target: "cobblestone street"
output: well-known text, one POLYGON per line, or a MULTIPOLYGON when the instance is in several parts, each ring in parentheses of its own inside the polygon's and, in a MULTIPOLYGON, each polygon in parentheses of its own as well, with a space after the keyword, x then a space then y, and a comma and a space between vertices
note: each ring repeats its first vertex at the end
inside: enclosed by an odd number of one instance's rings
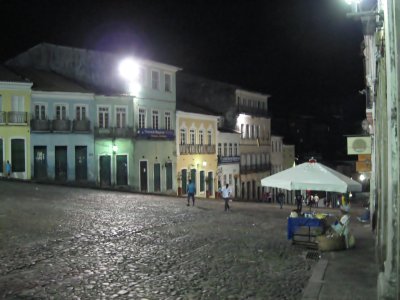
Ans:
POLYGON ((187 207, 185 198, 145 195, 96 190, 0 181, 0 298, 11 299, 108 299, 112 298, 153 299, 300 299, 309 278, 314 261, 305 259, 305 249, 292 246, 286 238, 286 221, 290 208, 279 209, 278 205, 232 202, 232 212, 224 213, 222 200, 196 200, 196 206, 187 207))

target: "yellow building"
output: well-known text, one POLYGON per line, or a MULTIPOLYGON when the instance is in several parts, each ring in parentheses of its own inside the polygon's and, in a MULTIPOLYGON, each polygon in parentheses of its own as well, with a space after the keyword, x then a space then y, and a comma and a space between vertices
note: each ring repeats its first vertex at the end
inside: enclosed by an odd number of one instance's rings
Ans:
POLYGON ((32 83, 24 80, 4 67, 0 65, 0 174, 7 177, 7 161, 11 165, 11 169, 10 178, 31 179, 30 136, 30 113, 31 91, 32 83))
POLYGON ((216 149, 217 127, 218 116, 201 113, 196 113, 177 110, 176 114, 177 130, 178 135, 176 139, 177 147, 177 167, 178 195, 182 195, 186 194, 188 180, 195 181, 196 191, 196 197, 209 197, 214 198, 217 185, 217 156, 216 149))

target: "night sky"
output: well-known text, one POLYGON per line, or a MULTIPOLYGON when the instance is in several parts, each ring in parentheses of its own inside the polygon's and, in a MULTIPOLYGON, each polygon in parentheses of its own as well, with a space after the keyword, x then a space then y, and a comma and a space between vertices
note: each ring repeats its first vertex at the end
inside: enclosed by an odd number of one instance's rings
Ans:
POLYGON ((270 106, 272 113, 281 117, 287 114, 318 114, 320 108, 332 105, 341 106, 348 111, 348 123, 361 122, 365 114, 365 101, 358 91, 363 89, 363 65, 361 53, 362 32, 360 23, 345 17, 349 9, 343 0, 293 0, 233 1, 149 1, 125 1, 117 0, 107 1, 9 0, 1 2, 2 8, 0 21, 5 43, 0 47, 0 59, 3 61, 41 42, 49 42, 68 46, 127 53, 154 60, 179 66, 186 71, 209 78, 239 85, 246 89, 263 92, 271 95, 270 106))

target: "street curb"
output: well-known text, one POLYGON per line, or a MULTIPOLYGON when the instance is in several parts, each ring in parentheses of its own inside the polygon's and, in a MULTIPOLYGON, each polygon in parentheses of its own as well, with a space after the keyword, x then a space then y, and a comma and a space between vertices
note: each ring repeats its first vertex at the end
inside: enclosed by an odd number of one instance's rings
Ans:
POLYGON ((319 297, 320 292, 324 282, 323 277, 324 279, 325 272, 328 265, 328 260, 322 259, 318 261, 318 262, 315 266, 313 272, 305 289, 303 293, 302 300, 317 300, 319 297))

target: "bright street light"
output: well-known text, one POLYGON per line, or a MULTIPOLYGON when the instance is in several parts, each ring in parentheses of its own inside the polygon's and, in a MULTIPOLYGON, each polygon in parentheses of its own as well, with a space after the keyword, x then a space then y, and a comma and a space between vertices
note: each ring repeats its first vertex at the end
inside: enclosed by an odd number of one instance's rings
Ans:
POLYGON ((358 4, 362 1, 360 0, 345 0, 345 2, 349 5, 358 4))
POLYGON ((366 179, 365 175, 363 174, 362 173, 359 177, 360 180, 363 181, 366 179))
POLYGON ((122 77, 130 82, 134 82, 137 81, 139 73, 139 67, 136 61, 135 61, 131 58, 127 58, 123 60, 122 60, 119 65, 119 70, 120 74, 122 77))

